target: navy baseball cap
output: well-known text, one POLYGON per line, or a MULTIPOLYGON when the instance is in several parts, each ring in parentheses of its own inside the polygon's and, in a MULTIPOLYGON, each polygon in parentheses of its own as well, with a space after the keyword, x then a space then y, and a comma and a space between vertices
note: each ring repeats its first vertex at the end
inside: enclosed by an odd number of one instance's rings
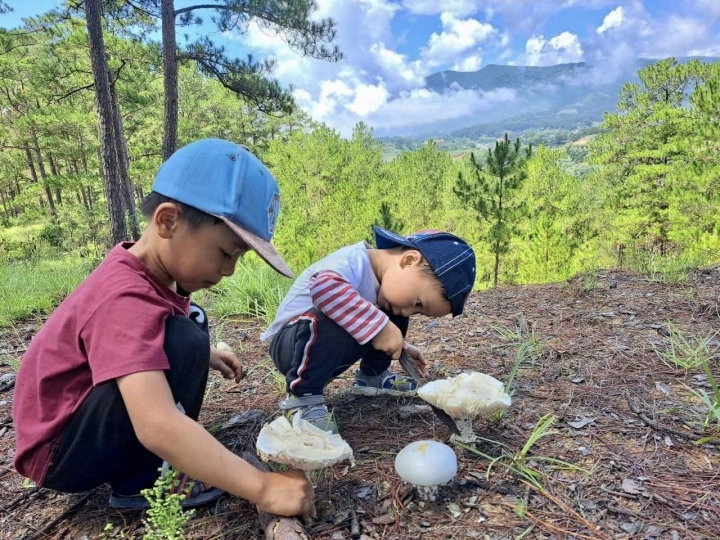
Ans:
POLYGON ((450 302, 453 317, 460 315, 475 281, 476 267, 475 254, 471 247, 462 239, 450 233, 434 230, 419 231, 405 237, 379 227, 375 226, 374 230, 377 249, 387 249, 399 246, 403 246, 418 250, 428 263, 442 284, 450 302))
POLYGON ((244 146, 221 139, 203 139, 191 143, 177 150, 161 166, 157 173, 152 187, 153 191, 217 217, 225 223, 252 249, 275 270, 288 277, 293 277, 292 271, 270 242, 275 230, 280 207, 280 196, 277 182, 266 166, 244 146))

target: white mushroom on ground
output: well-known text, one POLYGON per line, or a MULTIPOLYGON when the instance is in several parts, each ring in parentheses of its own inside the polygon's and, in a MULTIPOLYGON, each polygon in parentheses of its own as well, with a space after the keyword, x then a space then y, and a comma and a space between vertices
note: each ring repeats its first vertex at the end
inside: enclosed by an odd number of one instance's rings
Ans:
POLYGON ((216 348, 223 351, 232 352, 234 353, 233 349, 226 343, 221 341, 216 344, 216 348))
POLYGON ((473 430, 473 420, 478 417, 485 418, 505 409, 511 404, 511 397, 505 392, 503 383, 489 375, 477 372, 466 372, 450 378, 431 381, 418 389, 418 394, 422 399, 446 412, 455 421, 461 435, 452 435, 451 440, 466 443, 473 443, 477 438, 473 430))
POLYGON ((264 425, 259 434, 256 444, 257 454, 265 461, 269 460, 295 468, 301 469, 307 472, 324 468, 346 459, 354 465, 353 453, 351 447, 344 441, 340 435, 324 431, 294 414, 292 425, 286 417, 281 416, 269 423, 264 425))
POLYGON ((395 468, 398 475, 407 482, 413 485, 420 499, 433 501, 437 498, 439 486, 448 483, 456 476, 458 468, 456 454, 449 446, 432 440, 420 440, 409 444, 398 453, 395 459, 395 468))

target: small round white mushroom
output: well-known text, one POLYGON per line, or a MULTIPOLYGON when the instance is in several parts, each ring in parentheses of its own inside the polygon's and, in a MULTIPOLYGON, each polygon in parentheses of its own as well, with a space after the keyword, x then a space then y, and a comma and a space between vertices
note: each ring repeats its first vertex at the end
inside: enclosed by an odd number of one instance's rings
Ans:
POLYGON ((486 418, 499 411, 506 409, 511 403, 511 397, 505 392, 503 383, 489 375, 477 372, 466 372, 450 378, 431 381, 418 389, 418 395, 427 402, 443 410, 454 419, 461 434, 452 436, 451 440, 467 443, 473 443, 476 439, 472 426, 473 419, 477 417, 486 418))
POLYGON ((234 352, 233 349, 226 343, 221 341, 216 344, 216 348, 220 350, 230 352, 234 352))
POLYGON ((438 494, 438 486, 448 483, 456 476, 458 468, 456 454, 449 446, 432 440, 420 440, 409 444, 398 453, 395 459, 395 468, 398 475, 404 480, 413 485, 420 499, 434 501, 438 494))

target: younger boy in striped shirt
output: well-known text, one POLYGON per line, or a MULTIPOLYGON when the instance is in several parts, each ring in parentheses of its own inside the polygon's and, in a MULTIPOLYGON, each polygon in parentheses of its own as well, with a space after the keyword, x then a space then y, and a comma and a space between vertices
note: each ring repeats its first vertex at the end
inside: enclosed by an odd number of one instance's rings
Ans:
POLYGON ((432 230, 418 232, 406 237, 375 226, 376 248, 363 242, 341 248, 310 266, 297 278, 279 307, 275 320, 261 336, 262 341, 270 341, 270 354, 278 370, 285 375, 288 395, 279 406, 325 430, 337 432, 337 425, 328 411, 323 392, 326 384, 361 360, 352 394, 369 396, 381 395, 408 396, 416 394, 415 382, 388 370, 392 360, 397 360, 403 350, 414 360, 421 374, 426 376, 426 360, 418 349, 405 341, 410 316, 418 313, 431 317, 461 314, 475 279, 475 254, 464 240, 450 233, 432 230))

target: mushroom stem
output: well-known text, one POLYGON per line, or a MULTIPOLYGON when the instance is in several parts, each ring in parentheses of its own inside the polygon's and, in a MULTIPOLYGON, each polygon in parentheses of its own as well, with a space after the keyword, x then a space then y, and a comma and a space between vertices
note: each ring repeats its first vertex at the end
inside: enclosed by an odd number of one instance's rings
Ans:
POLYGON ((415 485, 415 489, 418 496, 421 500, 428 501, 435 501, 438 496, 438 485, 429 486, 425 486, 415 485))
POLYGON ((463 443, 472 443, 476 441, 477 437, 474 432, 473 427, 473 422, 471 418, 458 418, 454 419, 457 426, 460 431, 460 435, 453 435, 451 440, 463 443))

